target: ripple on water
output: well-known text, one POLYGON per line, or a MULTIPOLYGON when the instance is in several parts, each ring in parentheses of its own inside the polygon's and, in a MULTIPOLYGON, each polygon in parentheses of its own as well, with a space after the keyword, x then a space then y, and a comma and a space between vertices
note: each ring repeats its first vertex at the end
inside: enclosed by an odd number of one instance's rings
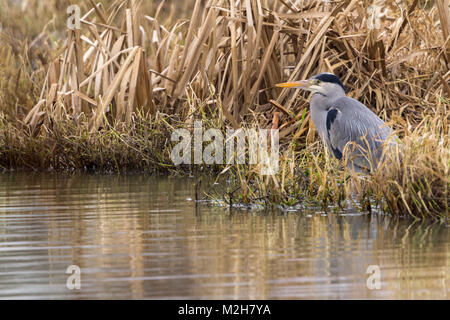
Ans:
POLYGON ((158 299, 243 299, 418 298, 423 299, 448 298, 450 283, 450 233, 448 225, 430 224, 391 219, 387 216, 350 211, 338 212, 324 212, 303 206, 282 209, 282 213, 252 212, 240 207, 232 210, 214 205, 209 201, 192 201, 195 193, 193 180, 188 178, 162 178, 133 175, 68 175, 8 173, 0 175, 0 298, 43 299, 67 298, 80 299, 96 298, 133 299, 149 298, 158 299), (66 268, 74 264, 81 268, 82 290, 68 290, 66 268), (382 289, 373 291, 366 288, 367 268, 372 265, 380 267, 382 289))

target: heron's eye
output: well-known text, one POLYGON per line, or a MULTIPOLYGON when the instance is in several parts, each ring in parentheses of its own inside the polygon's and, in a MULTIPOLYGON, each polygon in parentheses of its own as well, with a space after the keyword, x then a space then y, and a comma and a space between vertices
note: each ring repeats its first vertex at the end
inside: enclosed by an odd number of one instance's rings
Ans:
POLYGON ((320 84, 322 82, 320 80, 316 80, 316 84, 320 84))

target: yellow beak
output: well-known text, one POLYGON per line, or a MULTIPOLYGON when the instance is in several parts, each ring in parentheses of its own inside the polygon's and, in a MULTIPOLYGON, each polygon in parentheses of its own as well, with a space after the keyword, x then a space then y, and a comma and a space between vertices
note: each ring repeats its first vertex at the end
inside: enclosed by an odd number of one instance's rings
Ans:
POLYGON ((308 80, 300 80, 302 81, 298 81, 281 83, 275 85, 276 87, 287 88, 302 88, 309 87, 310 85, 310 81, 308 80))

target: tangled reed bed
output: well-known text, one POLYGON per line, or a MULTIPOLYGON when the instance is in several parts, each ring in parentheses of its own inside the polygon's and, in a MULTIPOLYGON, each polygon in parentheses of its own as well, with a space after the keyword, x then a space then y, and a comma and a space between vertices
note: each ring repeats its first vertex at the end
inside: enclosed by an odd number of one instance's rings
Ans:
POLYGON ((187 100, 208 104, 210 110, 217 109, 227 123, 237 128, 255 112, 265 111, 267 126, 276 105, 282 111, 280 120, 284 125, 279 136, 288 136, 298 125, 297 117, 307 105, 300 92, 277 91, 272 85, 288 78, 292 79, 303 78, 322 71, 332 72, 340 76, 351 90, 349 94, 388 118, 407 118, 412 122, 419 121, 423 112, 441 112, 444 117, 447 111, 441 98, 449 95, 449 44, 443 38, 449 31, 442 26, 438 6, 426 9, 418 7, 418 0, 411 4, 379 6, 373 17, 363 2, 345 0, 336 4, 318 1, 292 3, 251 0, 236 2, 197 0, 190 20, 177 21, 166 27, 158 23, 159 8, 153 18, 139 11, 139 1, 114 1, 107 9, 102 5, 96 5, 83 15, 80 29, 68 30, 63 52, 52 61, 48 69, 40 100, 28 114, 24 122, 34 128, 43 114, 57 112, 58 103, 70 108, 75 116, 82 112, 90 119, 92 130, 97 130, 105 114, 115 121, 123 121, 129 125, 133 112, 138 108, 153 114, 160 112, 180 115, 188 122, 195 114, 187 100), (278 104, 267 104, 274 99, 278 104))

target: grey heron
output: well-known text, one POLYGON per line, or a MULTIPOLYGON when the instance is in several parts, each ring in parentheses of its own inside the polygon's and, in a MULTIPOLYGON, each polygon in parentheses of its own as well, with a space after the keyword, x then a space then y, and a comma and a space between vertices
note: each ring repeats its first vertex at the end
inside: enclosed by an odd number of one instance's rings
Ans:
POLYGON ((383 154, 382 149, 385 141, 393 131, 381 119, 362 103, 352 98, 346 96, 346 88, 336 75, 329 73, 320 73, 307 80, 281 83, 275 86, 286 88, 300 88, 313 93, 310 99, 310 116, 321 138, 332 154, 338 159, 342 159, 344 155, 348 157, 348 166, 353 170, 359 172, 367 172, 376 167, 383 154))

